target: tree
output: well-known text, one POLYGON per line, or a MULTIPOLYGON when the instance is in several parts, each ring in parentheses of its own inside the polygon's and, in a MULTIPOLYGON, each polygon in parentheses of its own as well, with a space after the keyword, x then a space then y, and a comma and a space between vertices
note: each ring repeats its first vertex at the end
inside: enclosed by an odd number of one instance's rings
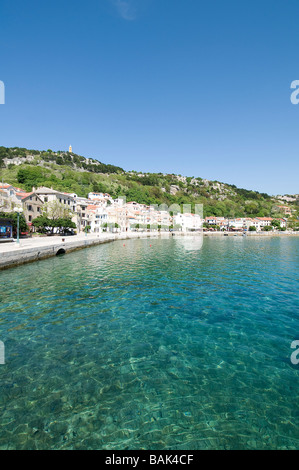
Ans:
POLYGON ((33 220, 33 224, 39 231, 44 232, 49 232, 54 233, 54 229, 56 228, 58 233, 62 233, 68 229, 72 229, 76 228, 75 223, 71 220, 73 214, 69 207, 60 203, 56 200, 45 204, 44 203, 42 215, 33 220))
POLYGON ((76 229, 76 224, 69 218, 64 218, 60 219, 57 219, 55 222, 56 228, 58 228, 59 233, 64 233, 69 231, 69 229, 76 229))
POLYGON ((281 229, 279 228, 281 228, 281 224, 279 220, 273 220, 271 224, 272 226, 273 227, 281 229))
POLYGON ((31 166, 27 168, 20 168, 17 174, 17 182, 25 186, 26 190, 30 191, 31 190, 33 186, 38 186, 43 183, 44 179, 44 172, 42 168, 40 167, 31 167, 31 166))
POLYGON ((59 165, 63 165, 64 163, 63 159, 61 158, 63 157, 58 156, 56 159, 56 163, 59 165))
POLYGON ((245 209, 247 213, 247 214, 251 215, 256 214, 259 212, 259 206, 257 202, 249 202, 249 203, 245 205, 245 209))
POLYGON ((43 209, 43 215, 44 215, 50 219, 54 220, 61 219, 71 219, 73 214, 73 213, 67 205, 61 203, 57 200, 44 204, 43 209))
POLYGON ((42 215, 35 219, 34 219, 32 223, 37 230, 38 231, 42 233, 49 233, 47 232, 53 233, 55 228, 56 228, 58 233, 63 233, 69 230, 70 229, 75 229, 76 227, 75 223, 69 218, 63 218, 53 219, 49 218, 44 215, 42 215))
POLYGON ((49 231, 52 227, 52 221, 48 218, 47 217, 42 215, 36 218, 32 221, 32 225, 36 228, 37 231, 41 233, 45 233, 49 231))

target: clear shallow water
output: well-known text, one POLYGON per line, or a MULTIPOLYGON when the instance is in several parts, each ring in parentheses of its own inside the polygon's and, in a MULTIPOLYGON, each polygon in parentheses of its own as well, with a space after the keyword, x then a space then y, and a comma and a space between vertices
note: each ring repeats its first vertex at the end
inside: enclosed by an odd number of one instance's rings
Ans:
POLYGON ((299 239, 245 239, 237 238, 216 240, 205 238, 202 250, 190 250, 190 240, 137 240, 113 243, 9 270, 0 273, 0 338, 6 346, 6 365, 0 365, 0 449, 149 449, 153 450, 206 449, 299 449, 299 369, 290 362, 292 340, 299 338, 299 239))

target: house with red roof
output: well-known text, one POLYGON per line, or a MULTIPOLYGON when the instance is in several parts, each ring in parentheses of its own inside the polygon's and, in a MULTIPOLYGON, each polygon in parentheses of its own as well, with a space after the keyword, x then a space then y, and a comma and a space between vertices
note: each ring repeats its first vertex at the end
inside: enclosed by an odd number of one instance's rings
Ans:
POLYGON ((258 222, 259 221, 260 228, 266 227, 267 226, 271 226, 274 219, 270 217, 257 217, 255 218, 258 222))

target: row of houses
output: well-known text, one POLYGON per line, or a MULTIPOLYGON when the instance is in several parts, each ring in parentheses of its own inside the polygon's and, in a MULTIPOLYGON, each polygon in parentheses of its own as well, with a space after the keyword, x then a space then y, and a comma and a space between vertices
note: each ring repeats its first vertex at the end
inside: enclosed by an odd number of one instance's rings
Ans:
POLYGON ((106 205, 101 204, 99 199, 93 198, 92 204, 87 206, 86 211, 89 217, 88 222, 93 233, 98 233, 106 229, 104 227, 116 226, 118 231, 125 232, 135 230, 145 230, 149 228, 152 230, 169 230, 170 227, 175 227, 185 232, 190 231, 198 231, 202 229, 203 220, 200 214, 184 213, 179 213, 171 215, 171 212, 166 208, 162 208, 158 209, 152 206, 149 206, 133 201, 126 203, 125 199, 119 198, 111 201, 106 205))
POLYGON ((206 217, 203 221, 202 214, 194 214, 189 211, 182 213, 177 212, 173 213, 167 208, 149 206, 132 201, 127 203, 124 197, 113 199, 110 194, 93 192, 89 193, 87 198, 80 197, 74 193, 66 193, 45 187, 33 188, 30 193, 3 182, 0 186, 0 211, 10 211, 21 207, 29 227, 34 230, 32 223, 34 219, 42 214, 45 204, 56 202, 68 209, 79 233, 87 229, 94 233, 110 230, 125 232, 133 230, 143 230, 149 228, 155 230, 172 227, 184 231, 198 231, 202 229, 204 221, 205 230, 212 230, 217 227, 224 231, 234 231, 249 230, 249 227, 255 227, 257 231, 261 231, 267 226, 271 226, 274 220, 278 220, 282 228, 287 227, 287 218, 275 219, 268 217, 242 218, 206 217))
POLYGON ((273 221, 275 220, 279 222, 281 228, 287 228, 287 219, 281 218, 262 217, 250 218, 233 218, 229 219, 222 217, 218 217, 212 216, 205 218, 205 223, 206 227, 211 227, 219 226, 220 230, 227 231, 240 231, 249 230, 249 227, 255 227, 256 231, 261 231, 268 226, 272 226, 273 221))
POLYGON ((5 212, 10 212, 15 210, 22 209, 24 215, 28 226, 32 228, 32 223, 34 219, 42 215, 44 204, 49 202, 57 201, 62 204, 63 204, 72 212, 76 212, 75 195, 74 195, 56 191, 51 188, 42 187, 37 189, 33 188, 31 192, 27 192, 23 189, 14 187, 11 185, 2 183, 0 186, 0 211, 5 212))
POLYGON ((45 187, 33 188, 30 193, 8 184, 0 184, 0 211, 8 212, 22 208, 28 226, 34 231, 32 223, 34 219, 42 214, 45 204, 56 202, 69 210, 73 221, 76 225, 78 233, 87 229, 94 233, 100 233, 107 230, 125 232, 133 230, 143 230, 149 227, 154 230, 166 228, 168 231, 170 226, 175 226, 183 231, 199 231, 202 227, 203 220, 200 214, 187 213, 171 215, 167 208, 157 208, 132 201, 127 203, 124 197, 113 199, 108 193, 89 193, 87 198, 80 197, 74 193, 66 193, 45 187))

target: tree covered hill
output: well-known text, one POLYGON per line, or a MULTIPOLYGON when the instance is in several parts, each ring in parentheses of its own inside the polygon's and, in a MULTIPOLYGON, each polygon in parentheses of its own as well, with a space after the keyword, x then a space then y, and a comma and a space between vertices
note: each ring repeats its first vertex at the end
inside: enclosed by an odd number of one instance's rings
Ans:
POLYGON ((23 148, 10 148, 0 147, 0 179, 8 183, 30 191, 32 187, 45 186, 61 191, 75 193, 85 198, 89 192, 107 192, 113 197, 126 196, 127 201, 134 201, 145 204, 181 204, 204 204, 204 216, 244 217, 283 216, 277 207, 278 201, 266 194, 239 188, 233 185, 203 179, 199 177, 187 177, 173 174, 128 172, 117 166, 102 163, 94 159, 63 151, 54 152, 50 149, 46 151, 30 150, 23 148))

